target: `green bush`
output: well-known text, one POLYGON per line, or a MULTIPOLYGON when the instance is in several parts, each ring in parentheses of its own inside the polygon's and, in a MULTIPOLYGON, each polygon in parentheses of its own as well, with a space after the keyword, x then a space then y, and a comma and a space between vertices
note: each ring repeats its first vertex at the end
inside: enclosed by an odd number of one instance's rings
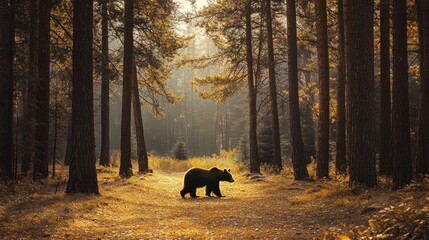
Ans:
POLYGON ((171 157, 178 160, 186 160, 188 159, 187 152, 185 146, 185 144, 183 142, 177 141, 173 148, 171 153, 171 157))

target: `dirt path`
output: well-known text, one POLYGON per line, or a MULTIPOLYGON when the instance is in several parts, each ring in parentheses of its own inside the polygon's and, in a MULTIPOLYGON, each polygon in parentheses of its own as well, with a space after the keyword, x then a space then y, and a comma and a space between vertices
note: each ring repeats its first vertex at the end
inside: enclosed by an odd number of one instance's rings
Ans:
POLYGON ((61 192, 54 194, 55 185, 44 186, 42 194, 39 190, 33 192, 19 193, 9 196, 0 196, 3 203, 0 207, 0 238, 10 238, 33 239, 37 238, 56 239, 60 238, 73 239, 190 239, 308 239, 314 236, 322 236, 323 231, 335 226, 346 226, 350 224, 364 224, 370 215, 360 214, 361 205, 381 200, 377 192, 357 197, 347 191, 340 191, 332 182, 296 182, 278 177, 269 177, 262 181, 254 181, 242 176, 234 176, 237 181, 233 184, 222 182, 221 189, 226 198, 205 198, 203 189, 197 190, 198 199, 182 199, 179 193, 183 183, 183 172, 177 173, 158 172, 125 180, 118 178, 115 170, 106 170, 98 175, 101 196, 66 196, 61 192))

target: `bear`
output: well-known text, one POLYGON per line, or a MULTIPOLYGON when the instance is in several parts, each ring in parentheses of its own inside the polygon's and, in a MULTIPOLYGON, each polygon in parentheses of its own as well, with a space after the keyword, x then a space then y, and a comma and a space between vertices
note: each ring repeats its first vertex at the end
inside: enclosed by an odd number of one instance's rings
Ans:
POLYGON ((212 191, 216 196, 221 197, 226 197, 221 194, 219 186, 219 181, 226 181, 231 183, 235 181, 234 180, 230 172, 230 169, 224 169, 223 171, 217 168, 218 167, 214 167, 209 170, 204 169, 200 168, 193 168, 189 170, 185 173, 184 180, 184 188, 180 192, 183 199, 187 193, 191 193, 190 194, 192 198, 197 198, 196 191, 197 188, 206 187, 206 196, 211 197, 212 191))

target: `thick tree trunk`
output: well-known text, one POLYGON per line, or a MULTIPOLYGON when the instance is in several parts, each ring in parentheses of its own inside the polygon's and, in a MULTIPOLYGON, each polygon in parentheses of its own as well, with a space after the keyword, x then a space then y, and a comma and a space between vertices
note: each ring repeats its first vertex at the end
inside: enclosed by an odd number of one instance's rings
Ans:
POLYGON ((338 73, 337 80, 338 84, 337 89, 337 125, 336 148, 336 159, 335 163, 337 172, 341 173, 345 173, 347 167, 346 160, 346 136, 345 113, 345 82, 346 78, 345 65, 345 50, 344 29, 343 0, 337 0, 338 12, 338 36, 339 40, 338 55, 338 64, 337 69, 338 73))
POLYGON ((295 180, 304 180, 309 178, 309 175, 306 166, 304 151, 304 147, 302 137, 299 105, 298 86, 298 71, 297 48, 296 11, 296 5, 295 0, 287 0, 287 23, 288 45, 288 64, 289 92, 290 128, 291 134, 292 156, 292 160, 295 180))
POLYGON ((393 170, 392 149, 391 124, 391 100, 390 77, 390 5, 389 0, 382 0, 380 4, 380 98, 381 119, 380 124, 380 151, 379 172, 383 175, 391 175, 393 170))
POLYGON ((316 174, 318 178, 329 177, 329 68, 328 49, 327 26, 326 0, 316 1, 316 26, 317 30, 318 52, 319 85, 319 117, 318 130, 317 153, 317 163, 316 174))
POLYGON ((99 194, 97 179, 95 151, 94 121, 93 104, 93 60, 92 47, 93 35, 92 31, 93 21, 93 1, 89 0, 73 0, 73 79, 72 114, 72 158, 69 170, 69 177, 66 192, 68 194, 78 193, 95 194, 99 194))
POLYGON ((108 25, 107 0, 101 0, 102 14, 102 73, 101 106, 101 145, 100 160, 99 164, 103 166, 109 166, 110 162, 110 148, 109 139, 110 141, 109 132, 109 83, 110 79, 109 72, 109 60, 108 25))
POLYGON ((392 117, 393 141, 393 158, 394 162, 393 175, 393 188, 398 189, 411 182, 412 176, 412 165, 410 155, 410 131, 409 108, 408 85, 407 41, 407 13, 406 0, 393 0, 393 16, 392 14, 393 24, 393 85, 392 94, 393 98, 392 117))
POLYGON ((272 19, 271 12, 271 0, 265 0, 266 15, 267 29, 267 41, 268 55, 269 77, 269 88, 270 98, 271 108, 270 106, 272 125, 273 133, 272 137, 273 147, 273 160, 275 167, 277 171, 281 171, 283 166, 282 165, 281 152, 280 137, 279 122, 277 100, 277 89, 276 84, 274 52, 273 41, 272 19))
POLYGON ((35 118, 36 122, 35 131, 35 147, 34 152, 33 175, 33 180, 42 179, 48 177, 49 149, 49 107, 50 87, 49 89, 50 81, 50 7, 51 1, 47 0, 45 1, 39 1, 39 10, 38 14, 39 18, 38 29, 38 80, 36 92, 36 105, 35 118))
POLYGON ((37 0, 29 0, 30 16, 29 40, 28 53, 29 58, 28 63, 28 77, 26 87, 26 100, 24 108, 24 128, 25 136, 24 140, 25 146, 23 146, 23 156, 22 160, 21 171, 23 174, 27 174, 30 169, 33 156, 34 148, 34 112, 35 110, 33 105, 35 101, 35 88, 37 81, 37 68, 36 70, 37 62, 37 50, 36 46, 37 36, 37 0))
POLYGON ((135 64, 133 64, 132 83, 132 98, 133 112, 135 125, 137 144, 137 153, 139 169, 139 173, 145 173, 149 172, 148 161, 148 157, 145 140, 144 136, 144 132, 142 116, 140 101, 138 83, 137 73, 137 69, 135 64))
POLYGON ((418 136, 418 148, 416 170, 416 174, 417 176, 425 174, 429 174, 429 0, 419 0, 418 12, 420 12, 419 16, 421 17, 422 24, 421 22, 420 26, 422 33, 419 39, 422 43, 420 45, 421 48, 420 53, 423 57, 420 57, 421 65, 420 74, 421 74, 420 97, 419 115, 418 136))
POLYGON ((124 48, 123 71, 123 83, 122 106, 121 129, 121 155, 120 170, 119 174, 123 177, 131 177, 133 174, 132 170, 131 155, 131 98, 133 58, 133 0, 125 0, 125 13, 124 48))
POLYGON ((246 55, 247 67, 248 89, 249 113, 249 132, 250 164, 250 173, 260 173, 260 166, 258 157, 257 136, 257 121, 256 98, 256 94, 254 81, 253 76, 253 65, 252 42, 251 14, 252 11, 251 0, 247 0, 246 5, 245 13, 246 21, 246 55))
POLYGON ((0 30, 0 104, 1 109, 0 114, 0 167, 4 177, 7 178, 14 178, 13 132, 13 71, 14 49, 14 2, 5 0, 0 2, 0 19, 1 23, 0 30))
POLYGON ((349 68, 351 72, 350 85, 350 99, 348 106, 350 113, 350 134, 349 138, 350 142, 350 166, 349 170, 350 178, 350 184, 360 183, 372 188, 377 185, 375 163, 375 154, 374 115, 373 107, 374 105, 374 39, 373 31, 374 23, 373 19, 374 5, 372 1, 350 0, 345 1, 349 3, 350 11, 348 17, 350 17, 350 40, 350 57, 349 68))

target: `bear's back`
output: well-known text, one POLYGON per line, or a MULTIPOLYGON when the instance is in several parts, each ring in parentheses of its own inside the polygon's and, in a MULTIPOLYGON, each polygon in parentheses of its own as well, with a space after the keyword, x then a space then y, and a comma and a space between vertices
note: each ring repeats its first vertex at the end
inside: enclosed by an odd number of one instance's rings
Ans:
POLYGON ((212 183, 216 180, 213 174, 208 170, 200 168, 193 168, 189 170, 188 170, 185 175, 185 184, 194 185, 192 186, 201 187, 212 183))

